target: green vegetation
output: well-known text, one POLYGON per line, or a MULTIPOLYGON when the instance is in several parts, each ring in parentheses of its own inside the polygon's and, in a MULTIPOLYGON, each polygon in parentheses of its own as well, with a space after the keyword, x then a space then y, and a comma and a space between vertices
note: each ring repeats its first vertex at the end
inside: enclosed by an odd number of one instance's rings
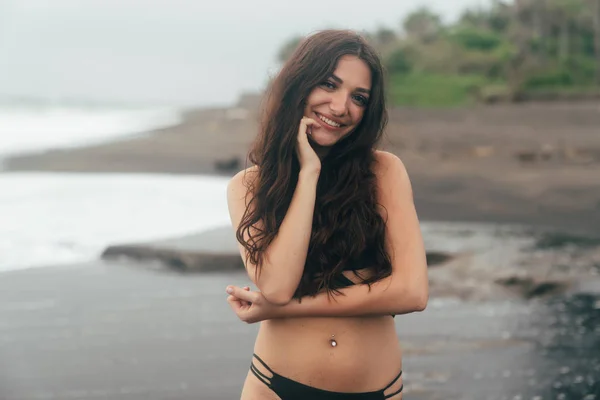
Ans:
POLYGON ((436 107, 452 105, 464 105, 468 104, 472 101, 474 92, 484 83, 484 79, 477 75, 445 75, 429 73, 417 73, 407 74, 394 74, 390 76, 389 83, 389 94, 391 99, 397 99, 402 101, 395 101, 404 105, 418 107, 436 107))
MULTIPOLYGON (((396 105, 421 106, 457 106, 477 102, 495 102, 534 98, 555 98, 600 97, 600 0, 525 0, 503 1, 495 0, 486 8, 465 11, 458 21, 445 26, 440 17, 426 8, 419 9, 407 16, 397 29, 382 27, 365 35, 381 54, 388 74, 390 101, 396 105)), ((285 43, 279 54, 280 62, 288 58, 301 39, 296 37, 285 43)))

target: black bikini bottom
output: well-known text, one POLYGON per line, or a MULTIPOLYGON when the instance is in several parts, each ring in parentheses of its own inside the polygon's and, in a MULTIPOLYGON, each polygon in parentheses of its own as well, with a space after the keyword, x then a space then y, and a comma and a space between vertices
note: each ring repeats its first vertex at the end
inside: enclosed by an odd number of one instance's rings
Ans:
POLYGON ((385 395, 384 392, 392 386, 402 376, 402 371, 384 388, 380 390, 371 392, 352 393, 334 392, 312 387, 282 376, 276 373, 259 357, 255 354, 252 355, 272 374, 272 378, 267 376, 257 369, 252 361, 250 369, 255 376, 283 400, 304 400, 308 399, 313 400, 382 400, 390 398, 402 392, 403 385, 395 392, 385 395))

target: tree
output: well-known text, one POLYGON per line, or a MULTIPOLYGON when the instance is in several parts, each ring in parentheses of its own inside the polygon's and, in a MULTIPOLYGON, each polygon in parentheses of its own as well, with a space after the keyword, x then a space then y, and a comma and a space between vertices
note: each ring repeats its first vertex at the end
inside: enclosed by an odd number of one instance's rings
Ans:
POLYGON ((416 39, 422 42, 427 42, 436 38, 442 29, 442 23, 439 16, 425 7, 423 7, 408 15, 403 22, 403 27, 405 32, 408 36, 416 39))
MULTIPOLYGON (((395 84, 403 86, 410 85, 413 92, 426 93, 431 90, 432 84, 456 88, 466 82, 482 91, 490 87, 500 88, 504 98, 516 100, 529 93, 550 92, 556 95, 566 92, 577 95, 577 91, 584 92, 593 84, 600 88, 600 0, 490 0, 490 5, 465 11, 458 22, 444 26, 439 16, 425 7, 418 9, 402 20, 403 30, 401 35, 388 28, 382 27, 363 33, 381 55, 386 68, 395 84)), ((298 37, 287 41, 279 53, 279 61, 286 60, 302 39, 298 37)), ((453 103, 457 98, 450 96, 447 103, 453 103)))
POLYGON ((491 9, 489 13, 488 22, 489 27, 494 31, 500 33, 505 33, 509 26, 511 21, 512 15, 512 6, 498 0, 494 0, 491 9))
POLYGON ((563 61, 568 59, 572 52, 573 39, 572 39, 574 28, 580 24, 581 19, 585 12, 585 5, 583 0, 547 0, 550 13, 554 15, 553 22, 558 27, 559 33, 559 42, 558 53, 559 59, 563 61))
POLYGON ((472 27, 464 26, 466 27, 459 27, 453 30, 449 33, 449 38, 451 39, 465 49, 483 51, 490 51, 496 49, 502 42, 502 37, 486 28, 472 27))
POLYGON ((388 45, 392 43, 396 40, 396 33, 392 30, 388 28, 384 27, 379 27, 376 31, 373 38, 375 41, 376 45, 380 46, 384 46, 388 45))
POLYGON ((510 35, 515 45, 515 51, 508 63, 507 74, 506 73, 507 83, 509 88, 510 96, 513 100, 519 97, 524 81, 525 83, 527 72, 527 64, 529 60, 529 39, 527 32, 524 28, 523 18, 527 5, 526 0, 515 0, 512 12, 513 16, 510 31, 510 35))
POLYGON ((404 49, 398 48, 390 54, 386 61, 387 68, 390 73, 401 74, 407 74, 412 70, 412 66, 410 62, 407 57, 406 51, 404 49))

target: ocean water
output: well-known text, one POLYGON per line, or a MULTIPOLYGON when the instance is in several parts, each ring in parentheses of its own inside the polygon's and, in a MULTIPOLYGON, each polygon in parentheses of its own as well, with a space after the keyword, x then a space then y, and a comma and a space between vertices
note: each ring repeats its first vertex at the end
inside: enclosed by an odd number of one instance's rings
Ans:
POLYGON ((93 260, 110 244, 150 240, 197 232, 229 224, 226 200, 226 179, 204 176, 130 175, 27 173, 0 173, 0 271, 93 260))
POLYGON ((55 148, 67 148, 104 142, 133 135, 143 134, 157 128, 172 126, 181 122, 181 112, 176 108, 108 107, 57 104, 37 102, 16 102, 0 101, 0 159, 12 154, 28 152, 38 152, 55 148))
MULTIPOLYGON (((224 202, 225 181, 208 177, 177 177, 145 175, 98 175, 26 173, 0 173, 0 271, 89 260, 95 258, 108 243, 151 239, 205 229, 227 223, 224 202)), ((173 108, 129 107, 71 103, 66 104, 27 100, 0 99, 0 172, 3 158, 22 153, 42 152, 53 148, 69 148, 116 140, 135 135, 142 135, 155 129, 175 125, 181 122, 181 111, 173 108)))

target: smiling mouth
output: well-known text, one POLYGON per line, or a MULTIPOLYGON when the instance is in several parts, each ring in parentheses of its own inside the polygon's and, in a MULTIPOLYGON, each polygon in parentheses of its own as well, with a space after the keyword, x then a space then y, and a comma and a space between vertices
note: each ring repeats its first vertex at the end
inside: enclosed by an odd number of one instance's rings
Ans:
POLYGON ((327 127, 334 129, 338 129, 346 126, 337 122, 325 117, 319 113, 315 112, 315 114, 321 122, 323 122, 326 126, 327 127))

